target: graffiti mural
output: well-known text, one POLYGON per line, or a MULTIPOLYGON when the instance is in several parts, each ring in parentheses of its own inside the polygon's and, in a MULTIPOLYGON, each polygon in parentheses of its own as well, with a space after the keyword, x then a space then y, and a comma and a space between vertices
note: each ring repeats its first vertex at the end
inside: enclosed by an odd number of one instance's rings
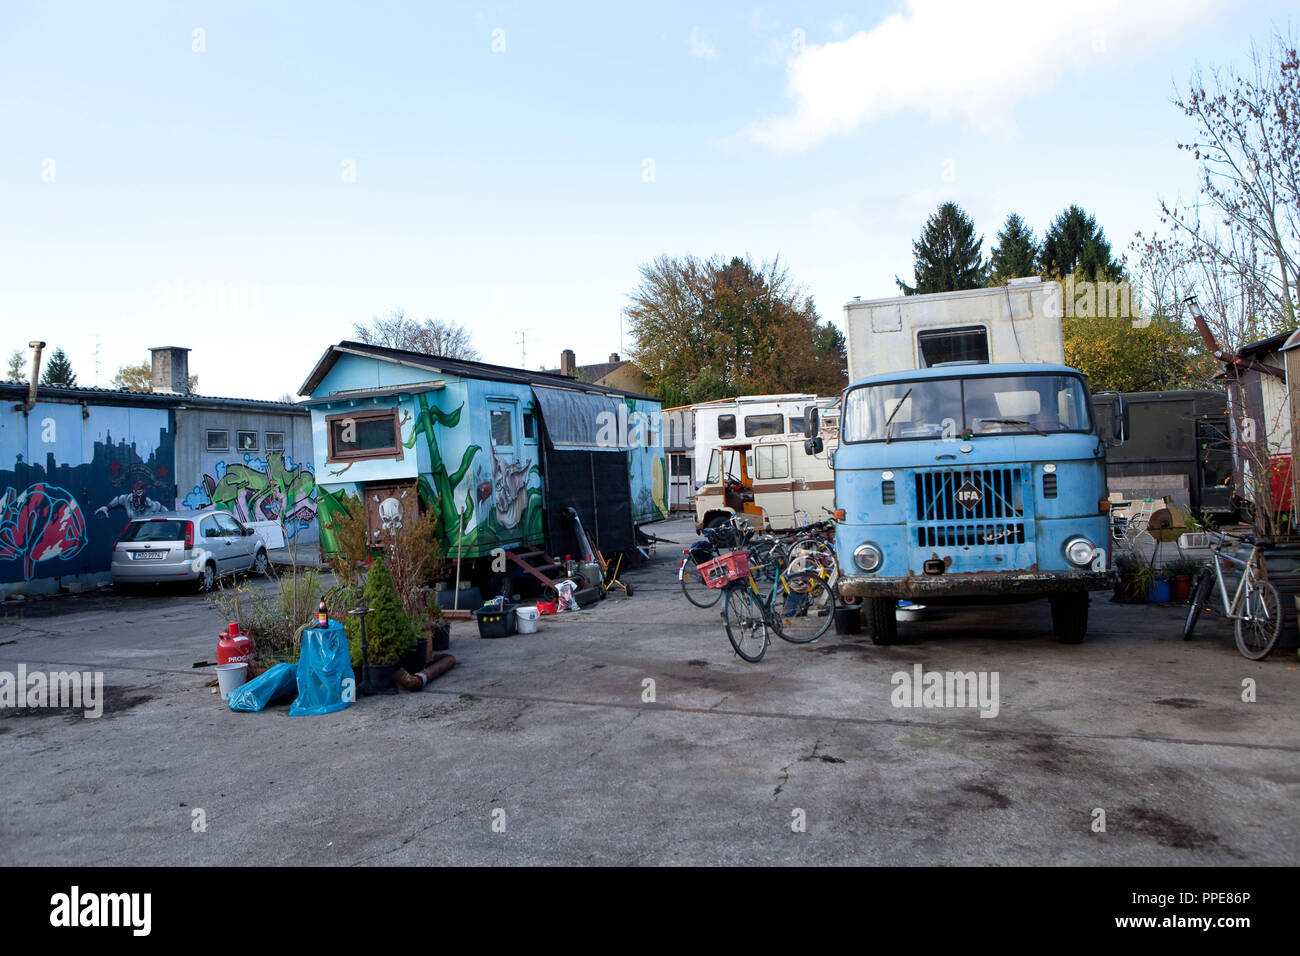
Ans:
POLYGON ((215 505, 219 509, 229 511, 239 520, 245 522, 267 520, 281 522, 288 537, 293 538, 298 531, 311 528, 318 516, 317 488, 311 464, 299 464, 282 452, 276 450, 262 460, 246 453, 242 462, 217 462, 214 468, 215 474, 203 476, 201 485, 195 485, 183 501, 185 508, 200 509, 215 505))
POLYGON ((23 561, 23 579, 31 580, 37 563, 58 558, 72 558, 83 550, 88 542, 85 519, 75 498, 63 488, 43 483, 36 483, 20 493, 11 487, 0 495, 0 561, 23 561))
POLYGON ((19 410, 0 415, 0 586, 108 571, 114 543, 132 517, 172 508, 174 501, 174 436, 169 412, 163 409, 94 406, 38 401, 26 416, 19 410))

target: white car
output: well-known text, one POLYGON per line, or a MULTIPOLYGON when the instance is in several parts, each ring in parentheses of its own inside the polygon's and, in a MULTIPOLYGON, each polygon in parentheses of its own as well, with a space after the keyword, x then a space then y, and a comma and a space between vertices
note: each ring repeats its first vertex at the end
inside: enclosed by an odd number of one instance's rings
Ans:
POLYGON ((243 572, 267 575, 270 564, 266 545, 260 534, 239 522, 227 512, 210 510, 201 512, 165 512, 131 520, 114 545, 111 563, 111 575, 115 586, 186 581, 196 582, 202 591, 212 590, 218 578, 243 572))

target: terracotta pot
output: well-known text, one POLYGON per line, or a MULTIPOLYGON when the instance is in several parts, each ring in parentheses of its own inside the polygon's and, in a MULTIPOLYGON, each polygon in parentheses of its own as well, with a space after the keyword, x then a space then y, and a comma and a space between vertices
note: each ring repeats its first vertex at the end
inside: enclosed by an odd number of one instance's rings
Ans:
POLYGON ((1171 601, 1183 602, 1188 599, 1193 579, 1191 575, 1176 575, 1170 583, 1171 595, 1171 601))

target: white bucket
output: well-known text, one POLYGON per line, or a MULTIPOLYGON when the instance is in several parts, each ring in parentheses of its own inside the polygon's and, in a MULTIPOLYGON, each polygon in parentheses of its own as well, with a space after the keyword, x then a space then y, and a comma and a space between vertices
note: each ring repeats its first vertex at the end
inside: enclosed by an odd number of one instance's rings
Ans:
POLYGON ((216 666, 220 693, 225 700, 233 690, 246 683, 248 666, 247 662, 240 662, 221 665, 216 666))
POLYGON ((516 619, 517 633, 524 634, 536 633, 539 630, 538 625, 539 613, 536 607, 519 607, 516 612, 516 619))

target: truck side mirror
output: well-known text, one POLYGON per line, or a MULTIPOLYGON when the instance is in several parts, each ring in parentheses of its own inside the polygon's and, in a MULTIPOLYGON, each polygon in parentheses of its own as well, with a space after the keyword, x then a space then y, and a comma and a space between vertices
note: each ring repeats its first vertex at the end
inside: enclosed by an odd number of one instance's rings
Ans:
POLYGON ((1130 427, 1128 403, 1124 399, 1122 395, 1116 394, 1114 401, 1112 415, 1113 444, 1122 445, 1127 439, 1130 427))
POLYGON ((816 406, 809 406, 806 411, 805 418, 805 437, 808 439, 816 438, 820 432, 820 420, 819 411, 816 406))
POLYGON ((824 448, 824 443, 821 436, 807 438, 804 443, 804 450, 807 455, 813 455, 820 454, 824 448))

